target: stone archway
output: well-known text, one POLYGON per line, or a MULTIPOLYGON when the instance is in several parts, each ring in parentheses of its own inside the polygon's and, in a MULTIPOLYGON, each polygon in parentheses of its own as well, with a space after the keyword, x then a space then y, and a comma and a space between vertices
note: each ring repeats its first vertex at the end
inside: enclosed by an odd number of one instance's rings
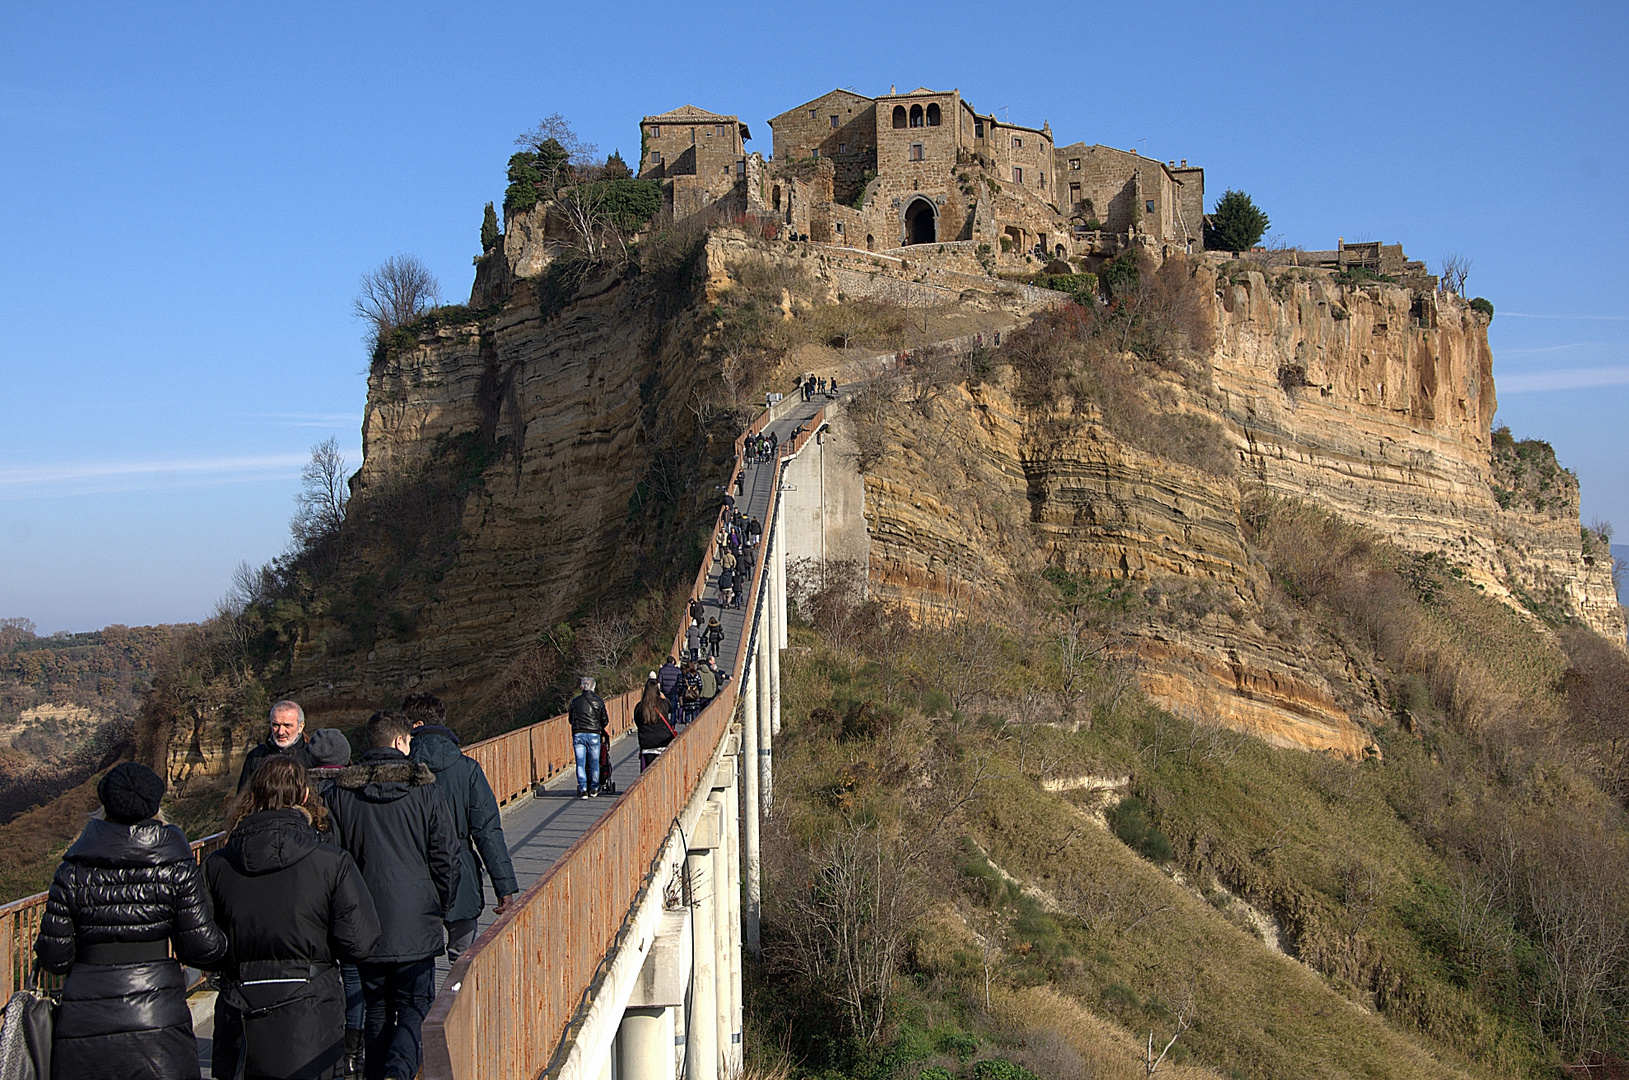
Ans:
POLYGON ((934 205, 929 199, 919 196, 908 205, 904 213, 905 241, 907 245, 936 243, 938 227, 937 211, 934 205))

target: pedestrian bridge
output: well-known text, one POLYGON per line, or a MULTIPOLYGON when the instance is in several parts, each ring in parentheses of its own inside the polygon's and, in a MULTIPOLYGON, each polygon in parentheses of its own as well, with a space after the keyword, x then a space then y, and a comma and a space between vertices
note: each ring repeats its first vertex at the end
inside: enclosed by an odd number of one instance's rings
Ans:
POLYGON ((608 700, 620 794, 613 799, 576 800, 570 726, 564 715, 464 748, 482 764, 505 812, 505 830, 524 890, 504 916, 487 919, 474 946, 451 967, 424 1027, 426 1080, 529 1080, 541 1076, 590 1080, 617 1078, 711 1080, 741 1070, 743 949, 756 951, 759 910, 758 827, 771 802, 773 737, 780 727, 779 653, 786 645, 786 544, 781 510, 782 474, 826 426, 823 399, 804 402, 794 394, 763 413, 742 438, 773 432, 780 442, 775 460, 737 465, 737 506, 764 525, 759 557, 741 609, 718 609, 711 548, 695 584, 726 631, 719 664, 733 678, 645 774, 638 774, 630 734, 637 691, 608 700))
MULTIPOLYGON (((826 471, 818 450, 826 424, 825 401, 792 395, 771 406, 737 439, 736 505, 764 526, 759 557, 740 609, 719 609, 712 545, 694 584, 724 628, 719 667, 733 677, 644 774, 638 774, 632 732, 637 690, 607 700, 617 797, 577 800, 569 719, 563 715, 463 748, 481 763, 504 812, 504 829, 523 892, 503 916, 483 913, 480 937, 448 971, 423 1031, 425 1080, 529 1080, 541 1076, 587 1080, 714 1080, 742 1068, 742 949, 757 951, 759 911, 758 828, 771 803, 772 741, 780 726, 779 654, 786 644, 786 535, 782 513, 783 471, 796 468, 819 483, 805 498, 826 498, 826 471), (774 461, 743 462, 746 438, 771 433, 779 440, 774 461)), ((0 906, 0 1001, 5 1000, 27 975, 46 893, 0 906)), ((199 860, 223 844, 224 832, 193 842, 199 860)), ((827 528, 821 517, 816 552, 826 552, 827 528)), ((683 627, 675 627, 675 653, 683 641, 683 627)))

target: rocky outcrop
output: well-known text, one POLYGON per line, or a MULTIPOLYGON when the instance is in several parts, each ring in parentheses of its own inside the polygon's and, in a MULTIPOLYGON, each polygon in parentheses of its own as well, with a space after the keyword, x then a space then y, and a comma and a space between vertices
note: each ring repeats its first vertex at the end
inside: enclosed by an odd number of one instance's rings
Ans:
POLYGON ((1197 271, 1216 300, 1212 387, 1168 387, 1176 408, 1221 422, 1238 454, 1234 475, 1213 475, 1134 448, 1109 433, 1091 408, 1017 406, 1001 369, 980 384, 887 414, 885 440, 899 446, 865 476, 873 590, 919 611, 976 606, 1047 566, 1100 578, 1146 582, 1150 608, 1132 646, 1144 690, 1168 707, 1219 720, 1277 743, 1360 755, 1388 714, 1384 688, 1341 653, 1282 626, 1262 626, 1265 579, 1249 553, 1240 516, 1242 491, 1253 486, 1309 502, 1373 529, 1406 550, 1442 552, 1492 594, 1534 609, 1536 598, 1618 642, 1624 639, 1623 613, 1612 592, 1609 559, 1579 543, 1576 479, 1560 471, 1541 509, 1498 495, 1487 432, 1496 404, 1485 318, 1455 298, 1383 284, 1343 285, 1318 272, 1292 271, 1274 278, 1222 262, 1197 271), (1012 525, 1022 498, 1028 528, 1012 525))

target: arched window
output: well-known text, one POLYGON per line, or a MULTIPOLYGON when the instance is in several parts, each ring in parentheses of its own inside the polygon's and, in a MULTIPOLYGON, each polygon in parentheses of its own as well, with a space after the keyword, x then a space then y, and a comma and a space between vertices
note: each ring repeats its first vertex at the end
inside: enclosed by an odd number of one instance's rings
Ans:
POLYGON ((892 118, 892 125, 895 129, 907 127, 907 114, 905 108, 901 105, 896 105, 893 111, 892 118))
POLYGON ((924 126, 924 120, 922 106, 913 104, 910 109, 909 118, 909 127, 919 127, 924 126))
POLYGON ((927 126, 940 126, 941 120, 941 111, 938 103, 931 103, 927 106, 926 113, 926 122, 927 126))

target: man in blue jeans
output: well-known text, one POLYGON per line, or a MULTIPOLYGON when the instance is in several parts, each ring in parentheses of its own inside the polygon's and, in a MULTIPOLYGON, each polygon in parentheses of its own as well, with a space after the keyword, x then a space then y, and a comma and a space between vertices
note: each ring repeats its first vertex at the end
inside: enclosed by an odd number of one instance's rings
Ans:
POLYGON ((580 682, 581 692, 571 702, 568 710, 573 739, 578 797, 584 799, 598 796, 601 781, 600 772, 601 741, 608 726, 608 714, 603 699, 595 693, 595 678, 584 676, 580 682))

